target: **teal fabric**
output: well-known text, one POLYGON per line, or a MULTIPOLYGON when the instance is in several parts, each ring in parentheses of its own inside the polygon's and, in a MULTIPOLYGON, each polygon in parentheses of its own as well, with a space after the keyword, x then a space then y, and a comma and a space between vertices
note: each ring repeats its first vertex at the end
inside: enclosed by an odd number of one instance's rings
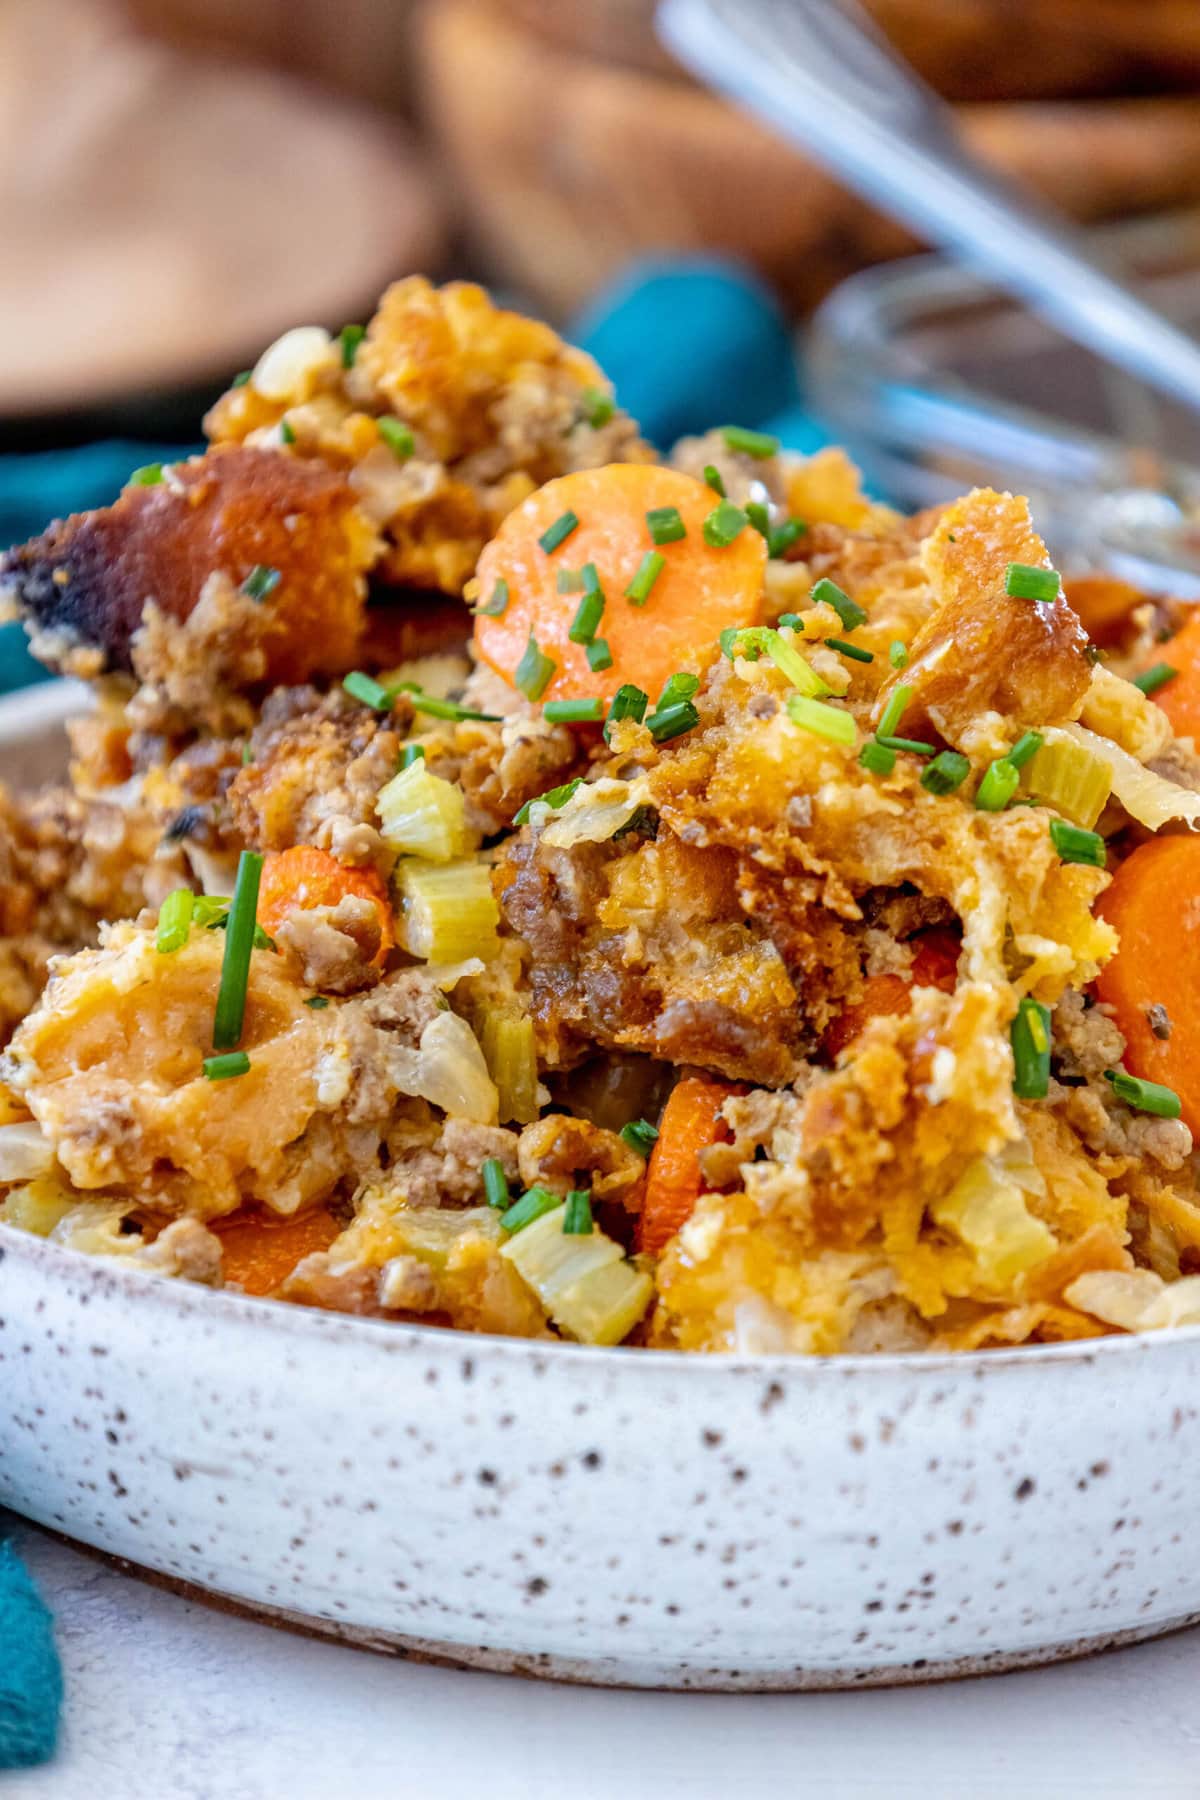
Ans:
MULTIPOLYGON (((149 443, 128 439, 109 439, 67 449, 0 456, 0 551, 41 532, 50 520, 109 503, 117 495, 132 470, 144 464, 175 459, 191 453, 198 445, 149 443)), ((19 625, 0 626, 0 694, 50 676, 28 653, 24 632, 19 625)))
POLYGON ((29 1767, 48 1760, 55 1751, 62 1695, 62 1674, 54 1642, 51 1617, 20 1560, 8 1545, 0 1545, 0 1770, 29 1767))

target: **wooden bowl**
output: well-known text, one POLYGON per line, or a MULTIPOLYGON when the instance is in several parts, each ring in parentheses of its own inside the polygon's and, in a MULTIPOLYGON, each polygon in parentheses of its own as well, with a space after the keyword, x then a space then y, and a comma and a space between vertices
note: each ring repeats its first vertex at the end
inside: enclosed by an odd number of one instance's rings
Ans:
MULTIPOLYGON (((569 312, 627 260, 647 252, 715 248, 746 258, 801 307, 807 307, 852 269, 913 248, 913 240, 767 131, 704 90, 664 76, 593 60, 560 47, 472 0, 436 0, 422 14, 421 37, 429 118, 449 164, 467 223, 496 275, 517 284, 553 313, 569 312)), ((1185 204, 1200 199, 1200 103, 1190 97, 970 106, 959 111, 968 138, 978 149, 1080 219, 1093 220, 1185 204)))
MULTIPOLYGON (((900 52, 947 97, 970 100, 1132 93, 1200 87, 1200 7, 1192 0, 990 0, 864 0, 868 8, 900 52)), ((580 53, 637 68, 682 74, 654 37, 652 0, 494 0, 493 5, 551 42, 580 53)))

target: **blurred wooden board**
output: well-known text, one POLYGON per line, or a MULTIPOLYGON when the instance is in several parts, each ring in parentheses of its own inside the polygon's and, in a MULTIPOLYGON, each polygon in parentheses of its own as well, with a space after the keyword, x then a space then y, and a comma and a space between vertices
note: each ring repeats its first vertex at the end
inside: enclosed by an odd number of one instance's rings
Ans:
MULTIPOLYGON (((901 53, 948 98, 972 100, 1119 94, 1200 88, 1200 5, 1197 0, 863 0, 901 53)), ((665 73, 682 74, 654 38, 652 0, 494 0, 492 5, 562 47, 610 62, 665 73)))
MULTIPOLYGON (((553 313, 568 312, 632 256, 654 251, 718 248, 747 258, 801 307, 810 305, 851 269, 912 248, 913 240, 764 129, 698 87, 569 52, 474 0, 433 0, 422 16, 428 114, 446 153, 468 224, 494 271, 523 288, 553 313)), ((1188 95, 1129 100, 981 105, 959 109, 971 143, 1083 221, 1182 206, 1200 200, 1200 102, 1188 95)))
POLYGON ((364 314, 390 276, 430 265, 442 247, 440 205, 426 164, 394 124, 265 70, 189 56, 135 36, 106 6, 87 0, 9 0, 0 7, 0 227, 4 272, 0 288, 0 414, 14 415, 92 407, 134 392, 181 386, 226 374, 295 322, 341 323, 364 314))

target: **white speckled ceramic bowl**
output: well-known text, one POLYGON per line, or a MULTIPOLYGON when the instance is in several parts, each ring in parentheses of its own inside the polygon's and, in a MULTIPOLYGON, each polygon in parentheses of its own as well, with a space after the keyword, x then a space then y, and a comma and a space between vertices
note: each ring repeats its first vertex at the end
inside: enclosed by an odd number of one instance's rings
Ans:
MULTIPOLYGON (((706 1358, 533 1344, 343 1318, 172 1283, 0 1227, 0 1501, 48 1525, 177 1580, 374 1645, 483 1666, 609 1683, 742 1689, 848 1686, 1014 1667, 1161 1632, 1200 1618, 1200 1570, 1193 1552, 1200 1441, 1200 1331, 976 1356, 803 1359, 706 1358)), ((23 725, 60 723, 66 700, 52 690, 42 701, 22 699, 23 725)))

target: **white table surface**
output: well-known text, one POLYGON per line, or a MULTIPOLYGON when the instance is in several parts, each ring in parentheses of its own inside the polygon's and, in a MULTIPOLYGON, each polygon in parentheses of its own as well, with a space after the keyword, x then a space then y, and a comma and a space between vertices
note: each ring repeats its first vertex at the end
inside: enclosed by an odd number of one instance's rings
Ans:
POLYGON ((924 1688, 823 1695, 701 1696, 590 1690, 425 1667, 272 1630, 159 1590, 22 1525, 15 1538, 56 1614, 69 1698, 58 1761, 42 1770, 0 1778, 2 1800, 543 1800, 794 1800, 798 1796, 1003 1800, 1040 1796, 1133 1800, 1200 1796, 1200 1630, 1054 1669, 924 1688))

